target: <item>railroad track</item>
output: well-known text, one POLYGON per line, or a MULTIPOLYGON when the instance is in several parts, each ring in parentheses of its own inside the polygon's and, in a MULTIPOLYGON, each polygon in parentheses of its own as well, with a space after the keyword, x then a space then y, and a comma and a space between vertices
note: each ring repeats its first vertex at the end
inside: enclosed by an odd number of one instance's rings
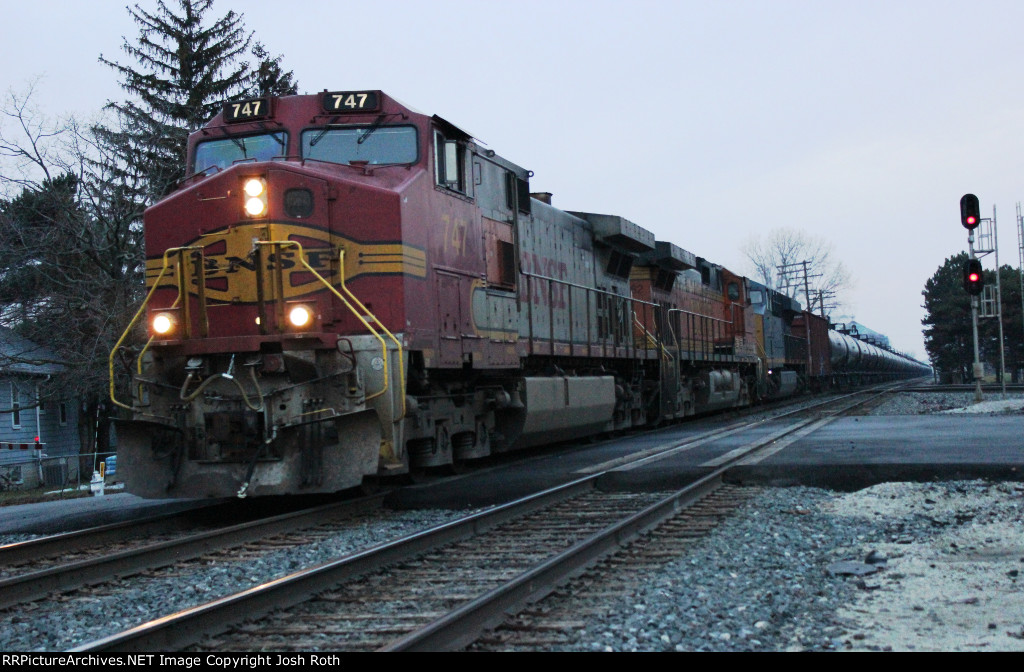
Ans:
MULTIPOLYGON (((724 457, 716 470, 693 485, 672 494, 600 493, 595 485, 603 470, 558 488, 282 578, 79 647, 75 651, 234 650, 442 650, 463 648, 511 614, 553 592, 558 586, 689 507, 723 488, 722 476, 732 466, 774 448, 780 440, 828 421, 886 393, 885 389, 822 401, 814 411, 804 407, 773 418, 781 427, 724 457)), ((764 422, 757 420, 708 433, 697 440, 712 441, 764 422)), ((678 554, 679 549, 644 551, 647 557, 678 554)), ((670 454, 671 448, 639 457, 649 461, 670 454)), ((731 509, 711 500, 723 516, 731 509)), ((708 515, 689 513, 695 519, 707 523, 708 515)))
POLYGON ((619 552, 596 563, 579 576, 571 579, 541 601, 531 604, 473 641, 465 650, 477 652, 540 651, 572 646, 575 633, 586 626, 590 618, 606 616, 611 604, 619 603, 643 585, 646 577, 663 566, 685 556, 688 551, 760 489, 725 485, 626 546, 619 552))
POLYGON ((238 506, 213 505, 197 520, 194 511, 170 514, 45 537, 0 547, 0 609, 128 576, 182 563, 229 549, 241 549, 252 543, 272 544, 276 547, 308 543, 310 536, 326 536, 359 513, 379 510, 384 494, 358 500, 333 503, 225 526, 225 519, 238 515, 238 506))

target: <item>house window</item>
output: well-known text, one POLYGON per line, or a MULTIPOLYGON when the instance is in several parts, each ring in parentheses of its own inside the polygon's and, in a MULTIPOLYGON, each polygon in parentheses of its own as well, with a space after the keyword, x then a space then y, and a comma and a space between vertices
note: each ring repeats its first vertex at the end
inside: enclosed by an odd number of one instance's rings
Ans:
POLYGON ((20 402, 20 392, 15 384, 12 382, 10 386, 11 393, 12 423, 12 428, 17 429, 21 429, 20 402))
POLYGON ((68 410, 66 401, 59 403, 59 424, 64 427, 68 421, 68 410))

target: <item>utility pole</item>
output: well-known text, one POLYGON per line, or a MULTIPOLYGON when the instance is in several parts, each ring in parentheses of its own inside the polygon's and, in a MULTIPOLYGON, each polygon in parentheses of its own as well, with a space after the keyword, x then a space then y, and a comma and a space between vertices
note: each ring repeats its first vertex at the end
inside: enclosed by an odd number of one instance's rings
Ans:
POLYGON ((1017 204, 1017 224, 1019 261, 1019 273, 1021 297, 1022 320, 1024 320, 1024 215, 1020 201, 1017 204))
POLYGON ((831 311, 836 308, 836 304, 830 302, 835 298, 836 294, 833 291, 817 290, 815 294, 819 310, 819 315, 823 318, 828 318, 831 311), (830 301, 826 304, 826 300, 830 301))
POLYGON ((813 305, 811 300, 810 279, 822 277, 821 274, 812 275, 809 271, 809 261, 805 260, 800 262, 778 266, 780 289, 788 295, 790 288, 799 284, 793 282, 794 275, 798 280, 802 274, 803 286, 805 297, 805 309, 809 316, 804 316, 806 343, 806 363, 808 375, 813 371, 813 358, 810 345, 811 339, 809 314, 813 313, 813 305))

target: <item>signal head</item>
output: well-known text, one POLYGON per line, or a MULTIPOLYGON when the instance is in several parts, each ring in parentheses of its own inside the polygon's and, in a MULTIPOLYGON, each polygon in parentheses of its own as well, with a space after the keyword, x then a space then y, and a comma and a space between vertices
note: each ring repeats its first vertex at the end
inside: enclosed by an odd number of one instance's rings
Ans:
POLYGON ((960 199, 961 218, 962 226, 968 230, 972 230, 980 224, 980 209, 978 197, 973 194, 966 194, 960 199))
POLYGON ((972 296, 977 296, 981 294, 984 286, 984 279, 982 266, 980 260, 976 259, 969 259, 964 268, 964 289, 972 296))

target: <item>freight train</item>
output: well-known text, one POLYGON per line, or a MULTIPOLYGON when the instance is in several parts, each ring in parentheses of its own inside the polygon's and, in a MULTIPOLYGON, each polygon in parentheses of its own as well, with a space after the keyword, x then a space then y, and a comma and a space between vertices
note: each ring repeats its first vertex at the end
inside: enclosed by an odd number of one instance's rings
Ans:
POLYGON ((483 147, 467 132, 444 118, 419 113, 380 91, 326 91, 316 94, 233 101, 187 142, 188 178, 144 214, 148 292, 145 301, 111 356, 111 398, 131 416, 118 425, 118 459, 129 491, 148 498, 248 496, 334 492, 378 478, 459 466, 490 454, 587 435, 639 427, 810 390, 927 373, 926 365, 835 331, 793 299, 663 240, 621 216, 555 209, 548 194, 530 193, 531 172, 483 147), (146 344, 133 354, 130 389, 116 385, 114 364, 145 320, 146 344))

